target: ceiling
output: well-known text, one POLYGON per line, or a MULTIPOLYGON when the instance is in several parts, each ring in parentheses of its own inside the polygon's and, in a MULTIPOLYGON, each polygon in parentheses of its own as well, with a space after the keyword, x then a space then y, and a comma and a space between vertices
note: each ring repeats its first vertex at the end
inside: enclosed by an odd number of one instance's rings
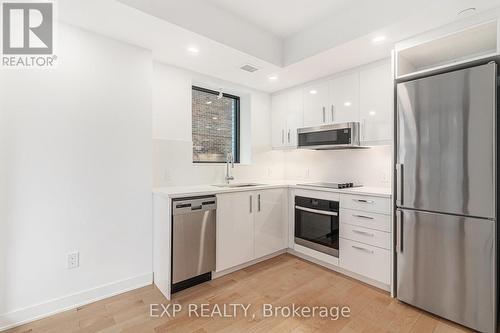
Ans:
POLYGON ((500 16, 499 0, 379 0, 324 1, 320 0, 255 0, 251 1, 231 0, 59 0, 57 10, 58 20, 151 50, 154 60, 262 91, 274 92, 354 67, 388 57, 395 43, 426 31, 458 20, 457 11, 471 5, 478 8, 476 15, 465 20, 480 20, 500 16), (292 18, 299 14, 296 6, 306 3, 315 10, 304 10, 305 15, 295 22, 292 18), (247 62, 261 68, 257 72, 249 73, 238 69, 247 62), (372 39, 380 34, 387 37, 383 43, 373 43, 372 39), (191 54, 186 50, 190 47, 195 47, 200 51, 196 54, 191 54), (326 18, 321 20, 318 8, 325 12, 326 18), (269 80, 269 76, 277 76, 277 80, 269 80), (275 34, 288 34, 287 37, 279 37, 275 34), (255 4, 255 8, 250 9, 248 3, 255 4), (269 23, 274 15, 277 22, 269 23), (314 16, 314 24, 308 23, 314 16), (302 30, 294 32, 300 25, 302 30), (329 4, 331 12, 325 9, 329 4))
POLYGON ((344 7, 350 4, 352 6, 355 1, 343 0, 254 0, 250 1, 246 0, 207 0, 212 4, 237 16, 264 30, 269 32, 281 38, 286 38, 306 28, 336 12, 341 12, 344 7))

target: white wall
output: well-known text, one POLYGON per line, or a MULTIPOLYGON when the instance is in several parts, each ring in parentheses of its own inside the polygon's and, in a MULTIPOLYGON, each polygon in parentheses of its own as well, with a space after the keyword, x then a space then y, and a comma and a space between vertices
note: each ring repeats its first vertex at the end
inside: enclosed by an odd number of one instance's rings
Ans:
POLYGON ((153 177, 155 186, 170 186, 223 183, 225 174, 225 164, 192 164, 191 99, 191 88, 193 84, 216 90, 222 88, 226 92, 241 96, 242 164, 238 165, 232 170, 237 182, 246 181, 266 182, 285 179, 308 182, 321 181, 353 181, 369 186, 390 187, 391 147, 376 147, 364 150, 321 151, 293 150, 285 151, 271 150, 271 137, 270 95, 244 87, 171 66, 155 62, 153 66, 153 177))
POLYGON ((56 36, 58 67, 51 70, 3 70, 0 76, 2 86, 0 100, 2 140, 6 148, 0 162, 6 182, 2 186, 0 194, 4 193, 0 230, 2 255, 4 263, 0 276, 0 328, 22 321, 124 290, 151 283, 152 260, 151 189, 152 184, 151 167, 151 69, 152 59, 151 52, 59 23, 56 36), (66 253, 76 250, 80 251, 80 268, 66 270, 66 253))
POLYGON ((167 186, 222 183, 224 181, 225 169, 225 164, 192 164, 191 91, 192 84, 216 90, 222 88, 224 92, 241 96, 241 164, 235 166, 232 171, 237 181, 266 181, 284 179, 283 151, 271 151, 270 94, 256 91, 248 88, 167 65, 155 62, 153 68, 153 130, 153 177, 155 186, 167 186))

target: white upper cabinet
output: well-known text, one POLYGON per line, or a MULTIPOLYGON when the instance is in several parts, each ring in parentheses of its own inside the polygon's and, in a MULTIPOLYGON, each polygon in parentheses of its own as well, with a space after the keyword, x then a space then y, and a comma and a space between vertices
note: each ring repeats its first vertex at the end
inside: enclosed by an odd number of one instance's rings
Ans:
POLYGON ((303 106, 302 92, 301 89, 293 89, 272 96, 272 148, 292 148, 297 146, 297 129, 303 126, 302 114, 303 106))
POLYGON ((382 145, 391 144, 392 140, 393 88, 393 82, 390 61, 383 61, 364 66, 333 77, 328 80, 323 79, 306 84, 299 89, 295 88, 272 95, 272 148, 292 148, 297 146, 297 128, 304 127, 313 127, 335 123, 360 122, 361 128, 361 141, 367 145, 382 145))
POLYGON ((303 90, 304 98, 304 126, 309 127, 335 123, 354 121, 359 121, 359 75, 357 72, 352 74, 341 76, 328 81, 323 81, 306 86, 303 90))
POLYGON ((297 129, 303 126, 303 97, 301 89, 293 89, 287 93, 288 97, 289 105, 289 110, 286 114, 286 141, 285 143, 287 147, 297 147, 297 129))
POLYGON ((304 123, 304 127, 310 127, 322 125, 329 123, 327 111, 330 107, 330 84, 327 80, 322 82, 318 82, 307 86, 303 88, 304 107, 303 111, 304 123))
POLYGON ((285 146, 286 117, 287 111, 287 94, 283 93, 282 94, 272 95, 272 109, 271 120, 272 124, 271 128, 272 132, 272 148, 281 148, 285 146))
POLYGON ((361 133, 361 141, 374 144, 378 143, 389 142, 392 138, 393 91, 393 84, 390 63, 385 63, 374 67, 368 68, 360 72, 360 111, 361 133))
POLYGON ((329 123, 341 123, 346 122, 359 121, 359 74, 357 72, 352 74, 341 76, 330 81, 331 101, 329 108, 330 113, 327 113, 327 119, 329 123))

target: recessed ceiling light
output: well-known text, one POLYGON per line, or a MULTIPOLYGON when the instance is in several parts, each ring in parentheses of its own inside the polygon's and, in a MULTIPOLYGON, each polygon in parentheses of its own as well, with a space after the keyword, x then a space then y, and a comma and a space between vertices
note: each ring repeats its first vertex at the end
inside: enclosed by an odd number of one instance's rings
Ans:
POLYGON ((309 93, 312 94, 317 94, 317 90, 310 90, 309 93))
POLYGON ((372 110, 370 110, 369 113, 370 116, 375 116, 376 115, 376 111, 372 110))
POLYGON ((199 49, 197 47, 191 46, 187 48, 187 51, 192 54, 197 54, 199 53, 199 49))
POLYGON ((276 75, 272 75, 268 77, 269 80, 274 81, 278 79, 278 76, 276 75))
POLYGON ((213 120, 217 120, 219 118, 215 117, 212 117, 213 120))
POLYGON ((348 106, 347 107, 351 106, 351 102, 348 101, 344 103, 344 106, 348 106))
POLYGON ((375 37, 372 40, 373 43, 379 43, 385 40, 386 38, 386 36, 382 35, 380 35, 375 37))

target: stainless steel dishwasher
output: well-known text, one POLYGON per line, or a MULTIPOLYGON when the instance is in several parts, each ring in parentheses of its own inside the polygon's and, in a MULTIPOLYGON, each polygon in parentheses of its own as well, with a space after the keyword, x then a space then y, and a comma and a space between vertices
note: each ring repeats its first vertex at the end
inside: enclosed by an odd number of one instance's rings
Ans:
POLYGON ((173 206, 172 217, 172 293, 182 290, 203 282, 211 280, 211 273, 216 269, 216 210, 217 204, 215 196, 206 196, 204 197, 199 197, 176 199, 172 201, 173 206))

